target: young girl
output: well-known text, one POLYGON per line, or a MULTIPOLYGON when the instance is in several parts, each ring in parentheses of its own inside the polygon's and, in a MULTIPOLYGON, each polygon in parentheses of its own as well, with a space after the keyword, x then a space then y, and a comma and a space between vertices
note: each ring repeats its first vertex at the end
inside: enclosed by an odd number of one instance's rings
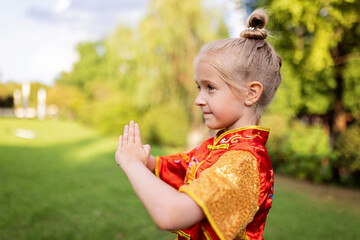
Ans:
POLYGON ((267 34, 264 28, 267 21, 267 14, 262 10, 257 10, 252 13, 247 22, 247 29, 241 33, 241 38, 224 39, 212 42, 204 46, 195 60, 195 80, 200 92, 194 103, 202 109, 207 128, 220 130, 214 138, 210 138, 197 147, 188 152, 156 158, 150 155, 150 145, 142 145, 139 126, 132 121, 124 129, 124 134, 119 136, 118 148, 115 154, 117 164, 122 168, 139 198, 159 228, 177 233, 177 239, 262 239, 266 217, 272 204, 273 188, 273 171, 265 146, 269 133, 268 129, 258 126, 262 111, 270 102, 281 81, 280 69, 282 60, 265 40, 267 34))

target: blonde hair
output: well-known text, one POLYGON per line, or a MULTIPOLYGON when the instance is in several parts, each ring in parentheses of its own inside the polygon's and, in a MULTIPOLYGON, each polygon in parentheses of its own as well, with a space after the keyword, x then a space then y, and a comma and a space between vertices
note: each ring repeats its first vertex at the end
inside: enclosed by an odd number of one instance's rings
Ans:
POLYGON ((269 43, 264 40, 267 36, 267 32, 264 28, 267 22, 268 17, 265 11, 261 9, 256 9, 249 17, 247 21, 247 29, 240 33, 240 38, 235 38, 221 39, 207 44, 202 47, 199 54, 195 59, 194 64, 200 61, 205 61, 215 68, 222 79, 231 86, 237 89, 241 89, 248 83, 252 81, 259 81, 263 86, 263 91, 258 101, 253 105, 256 116, 258 120, 260 119, 263 109, 271 102, 276 91, 281 82, 281 75, 280 70, 282 62, 280 57, 269 43))

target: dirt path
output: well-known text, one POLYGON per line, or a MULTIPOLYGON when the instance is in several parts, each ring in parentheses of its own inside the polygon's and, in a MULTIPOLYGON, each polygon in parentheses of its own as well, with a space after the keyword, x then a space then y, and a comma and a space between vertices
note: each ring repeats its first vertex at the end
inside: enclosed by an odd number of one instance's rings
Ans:
POLYGON ((275 177, 275 181, 276 187, 286 191, 294 192, 294 191, 298 192, 299 191, 311 198, 316 198, 323 201, 338 204, 344 205, 360 215, 360 190, 349 189, 331 185, 317 184, 312 183, 307 181, 296 180, 292 178, 282 175, 277 174, 275 177))

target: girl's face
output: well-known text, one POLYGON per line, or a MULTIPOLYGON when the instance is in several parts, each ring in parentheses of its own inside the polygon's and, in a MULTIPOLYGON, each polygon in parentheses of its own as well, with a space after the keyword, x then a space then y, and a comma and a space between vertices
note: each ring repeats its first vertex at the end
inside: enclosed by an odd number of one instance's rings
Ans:
POLYGON ((243 127, 243 116, 246 111, 245 98, 245 93, 230 87, 226 82, 222 80, 213 66, 206 62, 199 60, 195 67, 195 80, 199 89, 199 94, 195 101, 195 104, 200 107, 204 115, 205 123, 207 127, 214 130, 217 129, 221 129, 225 128, 227 131, 236 128, 243 127))

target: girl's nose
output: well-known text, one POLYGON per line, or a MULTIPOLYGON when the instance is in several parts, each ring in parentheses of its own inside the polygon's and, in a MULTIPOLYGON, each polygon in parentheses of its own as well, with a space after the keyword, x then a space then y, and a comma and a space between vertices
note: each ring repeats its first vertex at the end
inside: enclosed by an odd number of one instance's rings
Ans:
POLYGON ((201 95, 200 92, 195 100, 195 104, 198 106, 202 106, 206 104, 204 103, 206 103, 204 99, 201 95))

